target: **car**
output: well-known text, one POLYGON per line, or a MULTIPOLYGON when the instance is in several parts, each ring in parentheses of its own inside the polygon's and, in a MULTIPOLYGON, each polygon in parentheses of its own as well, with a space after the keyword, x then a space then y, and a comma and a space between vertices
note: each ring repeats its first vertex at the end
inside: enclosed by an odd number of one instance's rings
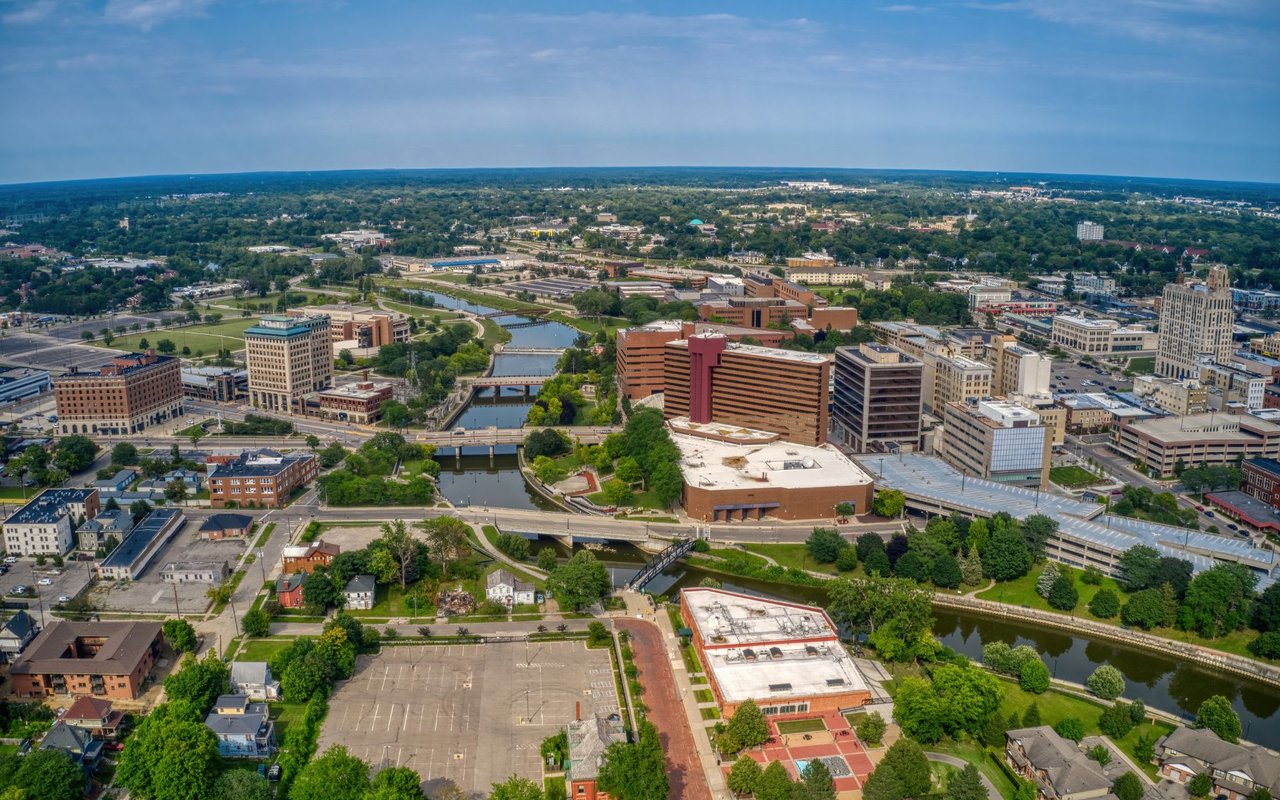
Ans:
POLYGON ((1209 518, 1213 518, 1215 516, 1214 512, 1210 510, 1206 510, 1204 513, 1205 516, 1209 518))
POLYGON ((125 744, 120 742, 108 742, 104 745, 104 749, 114 752, 120 752, 125 748, 125 744))
POLYGON ((57 602, 63 604, 70 602, 73 599, 69 596, 64 594, 65 595, 61 595, 57 598, 57 602))
POLYGON ((4 557, 3 561, 4 564, 15 564, 19 559, 15 556, 12 555, 4 557))
POLYGON ((1112 391, 1116 391, 1118 386, 1114 385, 1109 385, 1107 388, 1112 391))
POLYGON ((1239 530, 1239 526, 1233 523, 1226 523, 1226 527, 1230 530, 1235 531, 1239 530))
POLYGON ((11 593, 17 595, 23 595, 29 592, 29 587, 25 585, 19 585, 14 587, 11 593))
POLYGON ((1198 512, 1202 512, 1206 509, 1201 505, 1195 505, 1194 507, 1198 512))
POLYGON ((42 577, 37 580, 38 585, 43 586, 49 586, 53 584, 53 580, 48 577, 42 577))
POLYGON ((274 764, 267 770, 267 779, 271 782, 279 782, 282 776, 282 768, 280 764, 274 764))

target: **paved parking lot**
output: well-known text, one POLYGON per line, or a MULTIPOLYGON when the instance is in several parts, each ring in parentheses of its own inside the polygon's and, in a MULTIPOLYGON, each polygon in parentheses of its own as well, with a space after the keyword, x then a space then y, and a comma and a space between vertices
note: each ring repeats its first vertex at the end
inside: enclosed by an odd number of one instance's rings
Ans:
POLYGON ((36 566, 34 558, 21 558, 10 566, 8 573, 0 576, 0 592, 7 601, 27 601, 33 612, 41 605, 47 610, 57 603, 59 597, 65 596, 73 598, 82 592, 89 583, 92 576, 92 562, 78 562, 67 559, 60 574, 54 574, 55 567, 50 561, 43 567, 36 566), (30 590, 24 595, 12 595, 13 588, 23 584, 30 590), (38 584, 41 578, 48 578, 52 583, 46 586, 38 584))
MULTIPOLYGON (((213 584, 198 583, 172 584, 162 582, 159 571, 169 562, 227 561, 232 571, 248 543, 241 539, 214 541, 197 539, 198 524, 189 520, 181 531, 158 554, 137 581, 103 581, 93 588, 91 596, 96 606, 104 610, 170 614, 179 609, 183 615, 205 610, 209 603, 206 594, 213 584)), ((260 568, 255 562, 244 580, 261 584, 260 568)), ((269 575, 271 565, 267 563, 266 570, 269 575)))
POLYGON ((1082 366, 1073 362, 1054 361, 1050 382, 1057 385, 1053 391, 1060 391, 1065 388, 1073 390, 1077 393, 1094 393, 1112 391, 1132 391, 1132 380, 1122 376, 1119 370, 1100 375, 1092 367, 1082 366), (1094 381, 1102 385, 1084 385, 1085 380, 1094 381), (1114 385, 1116 389, 1109 389, 1114 385))
POLYGON ((584 717, 596 711, 617 712, 618 705, 609 655, 605 650, 588 650, 582 642, 519 642, 481 645, 385 647, 379 655, 359 658, 355 677, 337 685, 320 737, 318 753, 337 743, 378 769, 404 765, 416 770, 428 784, 446 777, 467 792, 487 793, 491 785, 515 774, 537 781, 541 778, 540 743, 573 719, 577 703, 584 717))
POLYGON ((30 366, 49 370, 57 374, 64 373, 74 366, 85 369, 102 364, 121 351, 117 350, 72 343, 46 336, 17 332, 0 339, 0 362, 20 366, 30 366))

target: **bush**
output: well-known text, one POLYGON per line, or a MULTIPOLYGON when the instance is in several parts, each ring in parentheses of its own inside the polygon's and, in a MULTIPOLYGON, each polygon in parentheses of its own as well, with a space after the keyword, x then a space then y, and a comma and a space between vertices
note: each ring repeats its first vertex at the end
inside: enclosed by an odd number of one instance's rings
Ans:
POLYGON ((1247 648, 1250 653, 1259 658, 1280 659, 1280 631, 1270 631, 1260 635, 1248 644, 1247 648))
POLYGON ((835 562, 842 550, 849 546, 836 530, 824 528, 815 528, 806 541, 806 547, 815 560, 820 563, 831 563, 835 562))
POLYGON ((1108 588, 1098 590, 1090 602, 1088 608, 1093 615, 1100 618, 1107 619, 1115 617, 1120 611, 1119 597, 1116 592, 1108 588))
POLYGON ((1078 603, 1079 595, 1070 576, 1062 573, 1054 582, 1047 598, 1050 606, 1058 610, 1069 611, 1074 609, 1078 603))
POLYGON ((859 739, 868 744, 877 745, 881 742, 888 725, 878 712, 872 712, 862 716, 858 721, 855 727, 855 731, 859 739))
POLYGON ((1038 658, 1033 661, 1029 661, 1022 666, 1019 675, 1019 685, 1024 690, 1036 694, 1041 694, 1049 688, 1050 682, 1050 673, 1048 667, 1038 658))
POLYGON ((1115 705, 1107 709, 1101 714, 1098 724, 1101 732, 1115 739, 1124 738, 1134 727, 1128 704, 1117 700, 1115 705))
POLYGON ((1084 737, 1085 733, 1084 725, 1079 719, 1073 718, 1065 718, 1052 727, 1062 737, 1078 743, 1084 737))
POLYGON ((588 637, 587 643, 589 647, 601 647, 606 645, 611 642, 612 638, 607 628, 602 622, 596 621, 592 621, 587 627, 588 637))
POLYGON ((1086 685, 1094 694, 1103 699, 1112 700, 1123 694, 1125 687, 1125 680, 1119 670, 1109 664, 1102 664, 1086 679, 1086 685))
POLYGON ((857 553, 854 547, 846 547, 841 550, 834 563, 837 570, 847 572, 856 569, 858 562, 857 553))
POLYGON ((262 637, 269 634, 270 619, 267 613, 261 608, 253 608, 244 615, 242 622, 242 630, 245 635, 251 637, 262 637))
POLYGON ((499 533, 494 539, 494 545, 502 552, 513 559, 520 561, 528 560, 530 553, 530 545, 529 540, 519 535, 508 533, 499 533))
POLYGON ((1214 786, 1209 774, 1201 773, 1193 777, 1191 781, 1187 784, 1189 793, 1194 797, 1207 797, 1214 786))

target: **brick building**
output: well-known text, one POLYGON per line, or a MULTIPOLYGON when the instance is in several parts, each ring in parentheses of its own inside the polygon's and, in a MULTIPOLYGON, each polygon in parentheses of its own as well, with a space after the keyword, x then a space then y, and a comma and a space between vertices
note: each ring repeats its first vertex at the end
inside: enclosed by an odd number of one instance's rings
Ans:
POLYGON ((741 702, 752 699, 766 716, 815 715, 831 711, 842 712, 863 706, 872 698, 868 685, 842 644, 835 625, 821 608, 765 599, 717 589, 691 587, 680 591, 680 615, 692 634, 692 644, 706 670, 712 692, 725 719, 731 717, 741 702))
POLYGON ((94 372, 80 373, 77 368, 53 381, 58 427, 60 434, 99 434, 110 435, 135 434, 183 414, 183 390, 179 359, 169 356, 159 356, 150 350, 146 353, 133 353, 117 357, 94 372))
POLYGON ((10 672, 14 694, 26 697, 89 695, 119 700, 136 700, 160 652, 162 639, 160 622, 76 622, 55 620, 39 635, 12 666, 10 672))
POLYGON ((268 450, 244 451, 237 456, 211 456, 205 461, 209 465, 207 483, 210 494, 210 505, 215 508, 234 507, 283 507, 294 491, 314 480, 318 473, 318 461, 313 454, 301 452, 282 454, 268 450))
POLYGON ((616 339, 616 372, 621 392, 633 401, 664 391, 664 356, 666 344, 682 338, 682 324, 677 321, 656 321, 643 326, 619 330, 616 339))
POLYGON ((286 546, 282 552, 282 570, 283 574, 305 573, 309 574, 318 566, 329 566, 334 558, 340 551, 339 546, 321 541, 315 541, 297 545, 286 546))
POLYGON ((303 572, 289 575, 282 575, 277 579, 276 588, 276 600, 283 608, 299 608, 305 605, 303 597, 303 583, 306 576, 303 572))
POLYGON ((320 414, 323 418, 362 424, 373 424, 381 419, 381 404, 393 398, 393 388, 391 383, 376 383, 369 380, 326 390, 318 394, 320 414))
POLYGON ((720 423, 775 433, 789 441, 814 445, 825 443, 827 434, 830 363, 823 355, 732 343, 723 335, 703 334, 667 343, 664 354, 665 418, 686 417, 694 423, 720 423))
POLYGON ((596 783, 605 752, 612 743, 627 741, 626 727, 618 713, 607 715, 597 713, 587 720, 578 719, 571 721, 566 727, 569 764, 566 773, 567 790, 571 800, 609 800, 609 794, 597 789, 596 783))
POLYGON ((1241 491, 1269 505, 1274 509, 1280 510, 1280 461, 1270 458, 1254 458, 1242 462, 1242 477, 1241 491))
POLYGON ((397 342, 407 342, 410 337, 409 317, 403 313, 340 305, 324 305, 289 310, 288 315, 298 317, 321 313, 328 317, 331 342, 354 341, 359 348, 374 348, 397 342))

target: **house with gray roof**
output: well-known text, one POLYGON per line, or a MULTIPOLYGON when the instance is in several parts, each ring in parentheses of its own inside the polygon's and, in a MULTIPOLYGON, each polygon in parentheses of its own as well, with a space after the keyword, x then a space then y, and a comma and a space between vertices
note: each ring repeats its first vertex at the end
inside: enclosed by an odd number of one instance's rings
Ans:
POLYGON ((225 757, 238 757, 261 758, 269 757, 275 750, 274 724, 269 718, 267 703, 253 702, 245 695, 220 695, 204 723, 217 737, 219 754, 225 757))
POLYGON ((269 664, 265 662, 237 661, 231 664, 230 681, 233 693, 244 695, 254 700, 278 700, 280 695, 280 682, 274 679, 269 664))
POLYGON ((87 552, 93 552, 104 546, 109 539, 114 537, 117 543, 125 539, 133 527, 132 515, 125 509, 103 510, 94 518, 84 522, 76 531, 78 549, 87 552))
POLYGON ((345 600, 345 608, 350 609, 371 610, 375 602, 376 582, 373 575, 355 575, 342 590, 345 600))
POLYGON ((486 599, 502 603, 508 606, 531 604, 535 604, 535 588, 532 584, 519 580, 509 571, 502 569, 498 569, 488 575, 486 582, 486 599))
POLYGON ((572 720, 567 726, 568 756, 569 765, 566 771, 566 780, 570 797, 596 797, 596 781, 607 749, 612 742, 626 742, 626 731, 621 717, 616 713, 606 715, 597 712, 587 719, 572 720))
POLYGON ((1214 781, 1213 797, 1229 800, 1245 800, 1260 788, 1265 788, 1274 796, 1280 793, 1280 755, 1262 747, 1224 742, 1208 729, 1178 728, 1155 743, 1155 757, 1160 776, 1184 785, 1197 775, 1203 773, 1208 774, 1214 781))
POLYGON ((1007 731, 1005 753, 1007 762, 1019 775, 1035 784, 1039 800, 1086 800, 1105 797, 1111 793, 1112 782, 1097 763, 1087 757, 1075 743, 1059 735, 1049 725, 1007 731))
POLYGON ((24 610, 19 610, 0 627, 0 664, 11 663, 18 658, 29 643, 36 637, 40 629, 34 618, 24 610))
POLYGON ((58 721, 46 734, 40 745, 40 749, 60 751, 68 755, 76 764, 90 769, 95 766, 101 757, 103 749, 103 742, 95 739, 89 731, 58 721))

